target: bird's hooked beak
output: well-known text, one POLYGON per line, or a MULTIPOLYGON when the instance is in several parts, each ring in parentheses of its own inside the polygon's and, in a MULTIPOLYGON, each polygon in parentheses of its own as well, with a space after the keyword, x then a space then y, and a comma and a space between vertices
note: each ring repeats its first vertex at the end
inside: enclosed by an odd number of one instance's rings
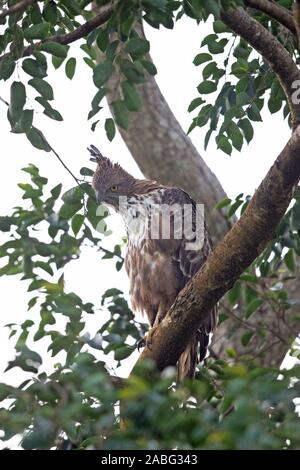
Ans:
POLYGON ((100 205, 103 201, 104 203, 105 195, 104 191, 100 191, 102 190, 98 191, 95 191, 96 199, 97 204, 100 205))

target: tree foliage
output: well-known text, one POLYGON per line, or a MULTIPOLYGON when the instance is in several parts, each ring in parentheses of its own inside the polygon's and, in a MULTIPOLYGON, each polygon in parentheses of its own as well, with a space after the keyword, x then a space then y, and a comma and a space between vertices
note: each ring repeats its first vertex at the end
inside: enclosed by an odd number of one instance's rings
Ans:
MULTIPOLYGON (((126 382, 115 377, 110 369, 128 359, 145 332, 146 326, 136 321, 121 291, 114 286, 104 293, 98 305, 82 300, 76 293, 66 291, 63 274, 65 266, 80 257, 82 245, 103 252, 103 258, 111 258, 119 271, 123 264, 121 244, 109 251, 101 246, 103 237, 99 225, 105 230, 105 215, 97 215, 95 198, 89 180, 93 172, 91 168, 82 168, 73 188, 52 187, 36 166, 29 164, 24 170, 27 182, 18 184, 24 195, 12 214, 0 216, 0 228, 8 240, 0 247, 1 266, 0 275, 21 276, 32 296, 29 301, 27 319, 20 325, 8 324, 11 341, 15 342, 16 358, 8 364, 7 370, 17 367, 28 373, 28 379, 17 387, 0 383, 0 417, 4 441, 18 435, 24 449, 66 448, 155 449, 175 448, 236 449, 255 448, 259 449, 300 448, 300 422, 295 408, 299 394, 299 366, 284 370, 261 366, 270 346, 265 340, 265 332, 272 327, 267 310, 287 328, 282 332, 274 331, 274 341, 283 343, 286 351, 299 358, 299 346, 295 339, 299 330, 298 299, 289 297, 287 285, 297 275, 295 258, 300 255, 300 194, 296 191, 291 205, 277 230, 276 237, 236 283, 220 304, 220 326, 234 316, 236 328, 243 331, 241 339, 245 354, 239 356, 233 348, 227 348, 226 359, 210 356, 199 369, 195 381, 175 385, 174 369, 170 368, 159 374, 150 363, 141 364, 126 382), (96 315, 100 308, 106 310, 107 320, 103 323, 99 318, 99 329, 95 337, 83 333, 88 315, 96 315), (60 357, 50 373, 46 366, 49 357, 60 357), (38 353, 39 343, 47 341, 47 354, 38 353), (260 316, 259 326, 250 323, 253 316, 260 316), (120 411, 126 423, 125 429, 120 429, 120 411)), ((36 110, 41 109, 46 116, 59 121, 63 120, 63 104, 54 104, 55 91, 51 85, 52 68, 65 67, 66 81, 76 76, 76 60, 73 56, 72 43, 80 40, 85 62, 91 70, 91 85, 97 88, 87 119, 98 118, 91 124, 93 131, 100 120, 110 141, 114 138, 117 126, 127 129, 132 112, 143 111, 139 88, 156 69, 148 54, 151 45, 136 28, 141 18, 153 28, 171 28, 185 15, 199 22, 210 20, 213 32, 204 38, 193 63, 202 69, 202 80, 188 111, 197 114, 192 120, 190 130, 207 125, 205 147, 213 135, 219 148, 227 154, 251 141, 263 107, 267 106, 271 114, 280 112, 290 121, 290 110, 279 80, 266 60, 257 54, 245 40, 237 38, 222 21, 222 11, 243 4, 237 1, 191 0, 132 0, 115 2, 113 9, 108 1, 96 1, 100 11, 92 12, 90 0, 31 1, 25 9, 9 14, 19 1, 2 2, 7 7, 0 14, 0 80, 10 95, 6 113, 13 133, 23 133, 35 148, 53 153, 52 147, 39 127, 36 110), (120 77, 113 94, 112 117, 101 122, 101 105, 109 89, 110 78, 117 71, 120 77), (35 96, 36 105, 30 106, 30 96, 35 96), (97 47, 104 56, 99 63, 97 47)), ((293 35, 263 13, 251 10, 252 15, 298 60, 298 50, 293 35)), ((244 212, 251 197, 240 193, 235 200, 225 199, 219 203, 229 219, 244 212)), ((292 2, 277 2, 290 10, 292 2)))

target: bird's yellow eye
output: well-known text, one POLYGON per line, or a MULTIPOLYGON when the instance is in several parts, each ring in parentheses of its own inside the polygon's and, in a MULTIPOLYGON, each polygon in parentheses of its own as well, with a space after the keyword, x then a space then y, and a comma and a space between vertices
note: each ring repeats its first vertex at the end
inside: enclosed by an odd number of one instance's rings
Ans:
POLYGON ((110 189, 112 192, 116 192, 118 190, 118 186, 116 185, 114 185, 110 187, 110 189))

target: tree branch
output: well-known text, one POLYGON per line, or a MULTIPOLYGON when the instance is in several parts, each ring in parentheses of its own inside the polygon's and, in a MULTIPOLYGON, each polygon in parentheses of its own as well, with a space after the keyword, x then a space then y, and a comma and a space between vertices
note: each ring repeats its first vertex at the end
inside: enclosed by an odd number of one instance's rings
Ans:
MULTIPOLYGON (((58 35, 50 37, 36 43, 25 48, 20 58, 23 58, 29 56, 43 44, 49 42, 54 42, 58 43, 62 45, 67 45, 80 39, 86 36, 92 31, 98 27, 104 24, 110 17, 114 9, 110 6, 102 12, 73 31, 69 33, 62 35, 58 35)), ((0 62, 5 57, 9 56, 11 54, 7 53, 0 57, 0 62)))
POLYGON ((294 189, 300 178, 300 127, 299 125, 255 193, 245 212, 215 249, 205 265, 184 288, 180 293, 166 316, 151 337, 151 349, 145 348, 139 360, 153 359, 159 371, 170 365, 175 365, 180 355, 185 348, 194 332, 200 327, 212 308, 217 302, 232 286, 242 273, 259 255, 274 236, 276 228, 284 214, 292 198, 294 189))
POLYGON ((287 97, 292 116, 292 120, 293 130, 297 127, 300 122, 300 104, 294 104, 291 98, 294 91, 293 84, 300 79, 300 73, 291 56, 281 43, 268 31, 259 23, 254 19, 242 8, 235 8, 222 13, 221 18, 224 23, 231 28, 233 32, 237 34, 244 39, 255 49, 256 49, 269 64, 277 76, 287 97))
POLYGON ((288 29, 296 36, 296 30, 293 19, 292 13, 287 9, 275 3, 268 0, 245 0, 245 4, 251 8, 258 10, 264 13, 271 18, 276 20, 288 29))
POLYGON ((6 9, 1 9, 0 12, 0 19, 13 14, 24 11, 26 8, 32 4, 36 3, 41 0, 21 0, 20 2, 13 5, 10 8, 6 9))

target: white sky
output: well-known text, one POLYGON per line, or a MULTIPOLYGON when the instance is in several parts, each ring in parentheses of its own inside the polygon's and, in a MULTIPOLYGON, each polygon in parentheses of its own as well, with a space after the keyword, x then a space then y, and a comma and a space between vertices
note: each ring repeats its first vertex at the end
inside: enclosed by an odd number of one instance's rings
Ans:
MULTIPOLYGON (((72 82, 65 77, 63 65, 57 72, 50 68, 48 80, 54 88, 55 98, 53 105, 63 114, 64 120, 61 124, 46 117, 41 112, 35 116, 35 125, 44 132, 47 139, 75 174, 79 175, 79 169, 83 166, 93 166, 88 160, 87 146, 94 143, 103 153, 119 163, 136 176, 141 174, 121 138, 117 135, 112 144, 107 140, 103 127, 104 119, 110 114, 106 108, 99 113, 101 121, 93 134, 90 128, 91 123, 86 120, 91 101, 96 91, 92 81, 92 70, 82 61, 77 61, 77 70, 72 82)), ((151 43, 151 53, 158 69, 157 81, 177 118, 186 131, 191 123, 191 116, 186 111, 191 100, 197 96, 196 86, 202 81, 201 68, 194 66, 192 62, 195 55, 200 52, 200 43, 210 28, 205 25, 198 26, 191 19, 180 20, 173 31, 164 29, 159 31, 147 28, 147 36, 151 43)), ((230 198, 242 192, 251 195, 267 171, 289 137, 289 130, 280 113, 270 117, 266 111, 264 123, 255 123, 255 138, 248 147, 244 147, 241 153, 234 151, 231 157, 216 149, 213 138, 206 152, 203 149, 205 131, 196 129, 192 132, 191 137, 195 145, 205 160, 218 177, 230 198)), ((42 175, 48 177, 52 186, 62 181, 65 190, 75 186, 72 179, 52 154, 43 152, 33 148, 24 135, 17 135, 9 132, 9 125, 6 118, 6 108, 0 101, 0 131, 2 170, 0 177, 1 196, 0 201, 0 215, 8 215, 12 207, 19 204, 21 191, 16 184, 20 182, 27 182, 27 176, 20 169, 30 163, 36 164, 40 169, 42 175)), ((128 282, 125 272, 116 273, 113 261, 101 261, 101 254, 91 250, 84 250, 80 259, 69 264, 66 269, 65 276, 67 284, 67 291, 75 291, 85 299, 99 304, 100 295, 106 288, 117 287, 128 293, 128 282)), ((5 369, 8 360, 14 357, 13 347, 8 341, 8 330, 2 326, 12 322, 21 323, 27 318, 26 305, 28 298, 26 281, 22 282, 14 277, 0 278, 0 374, 5 369)), ((112 216, 111 225, 114 230, 114 235, 106 240, 106 246, 112 248, 125 232, 118 216, 112 216)), ((5 381, 16 384, 24 377, 18 368, 5 374, 5 381)), ((103 313, 99 312, 89 322, 90 328, 96 331, 103 321, 103 313)), ((8 101, 10 81, 4 85, 1 81, 0 96, 8 101)), ((77 58, 82 55, 77 46, 72 46, 73 53, 77 58)), ((21 80, 30 78, 19 69, 18 73, 21 80)), ((39 106, 32 98, 29 103, 37 110, 39 106)), ((29 314, 38 320, 39 316, 35 313, 29 314)))

